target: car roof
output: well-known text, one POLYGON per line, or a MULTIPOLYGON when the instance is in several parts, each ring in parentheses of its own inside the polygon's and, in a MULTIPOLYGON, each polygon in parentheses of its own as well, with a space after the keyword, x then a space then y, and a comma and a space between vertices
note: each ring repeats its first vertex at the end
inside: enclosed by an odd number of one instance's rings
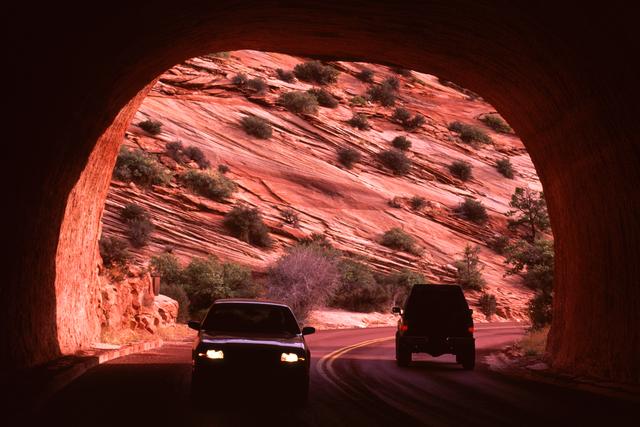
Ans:
POLYGON ((267 300, 260 299, 238 298, 226 298, 224 299, 219 299, 214 302, 214 304, 225 304, 229 303, 240 304, 248 304, 267 305, 271 305, 285 307, 290 308, 286 304, 279 302, 267 300))

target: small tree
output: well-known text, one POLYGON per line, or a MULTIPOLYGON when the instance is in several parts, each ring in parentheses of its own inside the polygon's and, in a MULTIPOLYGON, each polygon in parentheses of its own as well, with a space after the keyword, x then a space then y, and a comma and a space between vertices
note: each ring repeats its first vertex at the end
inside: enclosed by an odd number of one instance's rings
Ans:
POLYGON ((348 169, 352 168, 354 164, 358 163, 361 159, 361 155, 359 151, 351 148, 340 148, 337 153, 338 155, 338 160, 342 165, 348 169))
POLYGON ((392 171, 394 175, 399 175, 397 176, 406 175, 410 171, 412 163, 410 159, 406 156, 404 152, 396 149, 386 150, 379 153, 378 157, 381 163, 386 167, 392 171))
POLYGON ((550 293, 553 286, 554 264, 554 256, 553 241, 540 239, 532 243, 522 240, 508 246, 505 251, 506 252, 505 263, 512 265, 507 272, 508 275, 515 274, 524 274, 524 283, 532 289, 543 291, 550 293))
POLYGON ((138 122, 138 126, 148 133, 152 135, 157 135, 161 133, 162 128, 162 124, 161 122, 154 120, 148 119, 139 123, 138 122))
POLYGON ((393 147, 402 151, 407 151, 411 146, 412 145, 410 140, 403 136, 396 136, 392 141, 392 145, 393 147))
POLYGON ((467 219, 475 223, 480 224, 484 224, 488 219, 488 215, 485 207, 481 202, 468 197, 467 196, 457 209, 457 212, 467 219))
POLYGON ((529 302, 527 305, 527 313, 531 323, 531 329, 536 330, 541 329, 551 323, 552 317, 552 303, 553 297, 551 292, 537 291, 535 295, 529 302))
POLYGON ((529 232, 528 240, 533 243, 541 232, 546 231, 550 226, 550 222, 543 193, 527 188, 517 187, 511 198, 509 205, 513 210, 507 212, 507 216, 512 217, 509 221, 509 227, 514 228, 523 225, 528 228, 529 232))
POLYGON ((388 297, 385 288, 377 283, 369 266, 363 263, 348 259, 339 262, 338 266, 339 274, 337 288, 328 303, 332 306, 342 308, 348 310, 362 312, 368 312, 380 309, 387 303, 388 297))
POLYGON ((496 312, 497 310, 497 304, 495 295, 489 293, 483 292, 479 299, 478 303, 481 311, 486 317, 490 321, 492 317, 496 312))
POLYGON ((338 279, 338 271, 335 259, 327 255, 321 250, 313 246, 294 246, 289 252, 278 260, 268 273, 267 286, 270 299, 283 302, 290 306, 299 320, 303 320, 307 317, 310 310, 325 303, 332 294, 338 279))
POLYGON ((131 244, 135 247, 139 248, 144 246, 147 244, 154 227, 149 214, 142 206, 130 203, 123 207, 121 214, 121 218, 125 221, 128 226, 128 234, 131 244))
POLYGON ((269 139, 272 135, 272 129, 270 123, 266 120, 262 118, 255 116, 246 116, 242 118, 240 123, 243 128, 247 134, 254 136, 261 139, 269 139))
POLYGON ((153 272, 160 277, 161 285, 176 285, 184 283, 184 279, 182 273, 182 268, 176 256, 169 253, 164 253, 152 257, 150 261, 150 265, 153 272))
POLYGON ((497 160, 495 165, 498 172, 502 174, 504 176, 510 179, 514 179, 514 171, 512 163, 511 163, 509 158, 508 157, 506 158, 497 160))
POLYGON ((225 215, 224 222, 225 227, 236 237, 245 242, 262 247, 269 247, 272 241, 268 233, 268 228, 263 222, 261 214, 257 208, 253 208, 246 206, 240 205, 235 207, 225 215))
POLYGON ((480 291, 484 289, 485 285, 485 281, 481 274, 482 268, 479 258, 480 247, 478 245, 474 247, 469 244, 467 244, 460 260, 455 261, 454 265, 457 269, 457 279, 462 288, 480 291))
POLYGON ((456 160, 451 163, 448 167, 451 174, 456 177, 463 181, 467 181, 473 177, 472 172, 472 165, 468 162, 461 160, 456 160))

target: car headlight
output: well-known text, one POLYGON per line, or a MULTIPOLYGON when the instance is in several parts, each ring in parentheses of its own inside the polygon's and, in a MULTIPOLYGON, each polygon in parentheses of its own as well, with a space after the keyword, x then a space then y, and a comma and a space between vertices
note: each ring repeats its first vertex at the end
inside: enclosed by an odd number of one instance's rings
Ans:
POLYGON ((206 357, 206 358, 215 360, 224 359, 224 352, 221 350, 216 350, 210 349, 212 350, 208 350, 204 353, 199 353, 198 355, 202 357, 206 357))
POLYGON ((281 362, 292 363, 293 363, 305 360, 303 359, 305 358, 301 357, 294 353, 282 353, 280 358, 281 362))

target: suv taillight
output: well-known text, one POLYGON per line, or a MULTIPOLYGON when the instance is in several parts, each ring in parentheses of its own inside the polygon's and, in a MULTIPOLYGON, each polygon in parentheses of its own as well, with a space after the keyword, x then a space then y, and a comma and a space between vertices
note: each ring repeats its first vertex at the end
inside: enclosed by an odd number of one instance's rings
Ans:
POLYGON ((404 332, 408 330, 408 326, 407 324, 403 324, 400 326, 400 330, 403 332, 404 332))
POLYGON ((474 326, 470 326, 469 328, 468 326, 468 331, 472 334, 473 334, 475 330, 474 326))

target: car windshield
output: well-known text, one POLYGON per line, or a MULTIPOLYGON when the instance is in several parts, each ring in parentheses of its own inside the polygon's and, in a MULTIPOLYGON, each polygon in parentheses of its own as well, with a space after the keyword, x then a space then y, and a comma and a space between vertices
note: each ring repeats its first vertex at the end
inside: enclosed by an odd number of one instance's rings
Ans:
POLYGON ((221 304, 215 304, 209 311, 203 322, 203 329, 209 331, 232 332, 251 332, 281 334, 296 334, 300 333, 298 325, 291 311, 288 307, 266 304, 236 303, 225 303, 221 304))

